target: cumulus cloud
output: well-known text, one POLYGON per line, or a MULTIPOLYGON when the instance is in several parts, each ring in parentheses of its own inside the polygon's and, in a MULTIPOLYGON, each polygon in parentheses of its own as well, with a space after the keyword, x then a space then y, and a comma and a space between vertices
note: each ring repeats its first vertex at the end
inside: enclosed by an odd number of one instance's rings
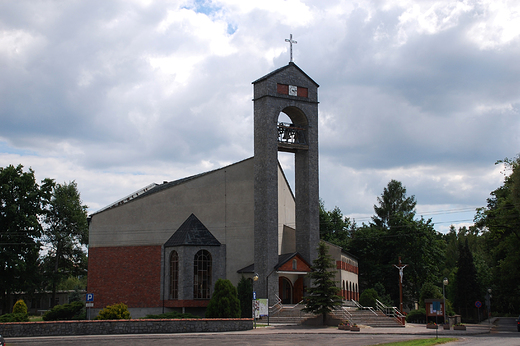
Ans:
MULTIPOLYGON (((215 168, 253 156, 252 81, 289 62, 288 46, 284 40, 292 33, 298 42, 294 47, 294 61, 320 85, 320 192, 327 207, 339 206, 346 215, 368 220, 377 197, 392 178, 402 181, 426 213, 449 210, 465 210, 484 205, 488 194, 503 181, 493 162, 520 152, 519 97, 520 70, 516 61, 520 51, 520 6, 514 1, 469 0, 459 1, 402 1, 290 0, 286 1, 190 0, 182 1, 154 1, 4 2, 0 6, 0 166, 19 163, 33 167, 38 175, 62 181, 76 180, 87 204, 95 210, 153 182, 175 179, 215 168)), ((288 176, 294 175, 291 155, 279 156, 288 176)), ((441 229, 448 227, 434 212, 441 229)))

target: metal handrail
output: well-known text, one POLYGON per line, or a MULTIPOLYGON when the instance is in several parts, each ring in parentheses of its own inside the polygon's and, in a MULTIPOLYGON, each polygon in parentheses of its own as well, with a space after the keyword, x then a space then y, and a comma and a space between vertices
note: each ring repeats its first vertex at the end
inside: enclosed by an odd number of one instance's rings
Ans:
POLYGON ((340 319, 344 319, 344 320, 348 321, 348 323, 352 325, 354 324, 352 314, 346 309, 342 306, 335 306, 333 311, 332 312, 335 316, 340 315, 340 319))
MULTIPOLYGON (((363 310, 367 310, 371 311, 374 315, 377 315, 377 313, 374 309, 373 307, 365 307, 363 306, 358 302, 354 300, 350 300, 355 304, 358 309, 363 310)), ((377 301, 376 304, 377 306, 377 301)))
POLYGON ((384 305, 383 303, 376 299, 376 307, 387 316, 391 317, 395 320, 399 322, 402 325, 405 317, 396 307, 389 307, 384 305))
POLYGON ((276 303, 269 307, 270 311, 270 315, 274 315, 280 311, 281 311, 283 307, 282 302, 282 300, 275 294, 276 299, 276 303))

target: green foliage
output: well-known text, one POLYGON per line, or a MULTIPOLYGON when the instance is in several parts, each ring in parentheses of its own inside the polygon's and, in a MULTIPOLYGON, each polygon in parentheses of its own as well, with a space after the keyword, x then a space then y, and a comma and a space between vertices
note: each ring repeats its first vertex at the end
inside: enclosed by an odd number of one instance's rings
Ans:
POLYGON ((28 312, 27 306, 23 299, 17 300, 13 307, 12 313, 17 314, 27 314, 28 312))
POLYGON ((46 321, 74 320, 81 319, 82 311, 85 306, 83 302, 79 301, 75 301, 69 304, 57 305, 43 315, 43 320, 46 321))
POLYGON ((252 281, 242 276, 237 286, 237 292, 240 303, 241 311, 241 318, 252 318, 252 308, 253 292, 253 288, 252 281))
POLYGON ((365 289, 361 294, 359 300, 359 302, 362 306, 367 307, 375 307, 376 305, 376 299, 380 298, 379 297, 378 294, 376 290, 372 288, 368 288, 370 289, 365 289))
POLYGON ((328 246, 321 240, 318 246, 318 255, 311 267, 312 271, 308 275, 314 285, 307 290, 309 295, 305 299, 306 306, 302 311, 310 312, 323 315, 323 321, 325 321, 326 314, 332 311, 333 307, 341 304, 342 297, 338 296, 339 290, 334 281, 335 273, 335 265, 334 261, 328 253, 328 246))
POLYGON ((7 311, 11 308, 7 305, 12 292, 30 292, 39 287, 38 264, 38 258, 40 247, 41 227, 38 219, 42 212, 42 203, 49 189, 48 185, 49 181, 45 180, 41 187, 36 183, 34 172, 30 169, 24 173, 22 164, 15 167, 11 165, 0 169, 0 264, 0 297, 3 302, 2 311, 7 311))
POLYGON ((12 313, 8 314, 5 314, 0 316, 0 323, 15 322, 29 322, 29 319, 27 313, 23 314, 24 313, 12 313))
MULTIPOLYGON (((505 164, 505 177, 503 185, 491 192, 491 196, 487 201, 486 208, 479 208, 475 217, 476 225, 482 232, 488 257, 484 256, 492 273, 492 280, 487 281, 489 286, 492 282, 493 293, 492 304, 493 310, 503 313, 517 313, 520 309, 520 252, 517 247, 520 242, 520 210, 519 205, 520 177, 520 155, 512 159, 506 159, 496 162, 505 164)), ((482 287, 485 291, 488 287, 482 287)), ((479 272, 479 277, 483 276, 479 272)))
POLYGON ((426 323, 426 313, 425 308, 421 308, 417 310, 412 310, 407 314, 406 318, 406 322, 411 323, 426 323))
POLYGON ((413 218, 415 215, 415 207, 416 205, 415 196, 407 197, 406 194, 406 189, 401 182, 392 179, 388 184, 388 186, 384 188, 383 194, 379 197, 377 199, 379 206, 374 205, 374 211, 376 212, 376 216, 372 217, 373 222, 376 227, 383 228, 389 228, 396 222, 395 217, 404 218, 413 218))
POLYGON ((125 319, 129 319, 131 318, 130 313, 127 306, 123 303, 120 303, 116 304, 110 305, 101 310, 96 318, 96 320, 110 320, 125 319))
POLYGON ((442 299, 443 297, 441 290, 441 289, 430 282, 425 282, 422 287, 420 293, 420 295, 419 306, 423 308, 425 307, 425 300, 428 299, 442 299))
POLYGON ((237 289, 233 285, 229 279, 218 279, 215 284, 214 291, 207 308, 206 313, 206 318, 240 318, 241 315, 240 302, 238 298, 237 289))
POLYGON ((320 228, 320 239, 327 241, 342 247, 347 248, 352 233, 356 226, 348 217, 343 216, 342 211, 336 206, 332 211, 327 211, 322 200, 320 200, 319 208, 320 228))
POLYGON ((48 250, 47 254, 44 258, 43 263, 45 274, 53 293, 53 302, 58 285, 72 275, 85 275, 87 267, 87 260, 83 245, 88 244, 87 206, 83 205, 81 201, 80 194, 77 189, 77 185, 74 181, 67 184, 53 184, 51 197, 45 210, 43 239, 48 250))
POLYGON ((464 246, 459 242, 459 254, 458 269, 455 282, 455 299, 454 303, 456 311, 461 315, 463 319, 470 320, 476 320, 478 316, 474 316, 474 309, 473 309, 475 301, 480 300, 479 287, 477 283, 477 275, 473 259, 473 257, 468 245, 468 240, 466 239, 464 246))
POLYGON ((360 287, 375 287, 377 283, 381 283, 388 291, 394 306, 398 306, 399 298, 399 279, 398 272, 394 265, 398 263, 398 258, 402 257, 402 263, 408 265, 404 271, 403 284, 403 301, 419 301, 420 289, 425 282, 439 280, 439 259, 443 258, 445 246, 442 236, 436 232, 430 220, 421 219, 415 219, 415 196, 407 197, 406 190, 399 181, 391 180, 378 200, 378 205, 374 205, 374 210, 376 214, 369 225, 364 224, 353 232, 348 250, 359 259, 360 287))
POLYGON ((140 319, 197 319, 201 317, 197 316, 196 316, 189 313, 181 313, 177 312, 173 311, 175 312, 170 312, 162 314, 156 315, 151 314, 146 316, 140 319))
POLYGON ((378 282, 374 287, 374 288, 376 291, 379 298, 378 298, 381 302, 382 303, 387 306, 392 306, 393 304, 390 295, 386 294, 386 290, 382 283, 378 282))

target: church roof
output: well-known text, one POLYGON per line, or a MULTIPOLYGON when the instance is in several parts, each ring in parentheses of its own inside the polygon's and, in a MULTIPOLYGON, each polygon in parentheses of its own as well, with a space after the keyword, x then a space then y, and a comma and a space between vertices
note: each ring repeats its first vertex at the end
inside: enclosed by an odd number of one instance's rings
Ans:
POLYGON ((318 87, 320 86, 310 77, 300 68, 293 62, 289 62, 289 64, 280 68, 279 68, 256 80, 251 83, 255 84, 269 78, 270 77, 292 66, 296 68, 299 71, 307 78, 318 87))
POLYGON ((193 213, 186 220, 164 245, 165 247, 180 246, 220 246, 221 244, 193 213))
MULTIPOLYGON (((291 260, 292 258, 297 257, 305 264, 309 267, 311 266, 309 265, 298 252, 292 252, 294 253, 290 253, 282 254, 278 255, 278 264, 273 268, 277 270, 279 269, 285 264, 291 260)), ((255 271, 254 267, 254 263, 241 269, 236 272, 238 273, 254 273, 255 271)))
POLYGON ((217 171, 225 169, 228 167, 239 164, 246 161, 255 158, 251 157, 240 161, 239 161, 230 165, 205 172, 173 181, 165 181, 161 184, 153 183, 105 207, 97 211, 90 215, 91 216, 100 213, 104 211, 127 203, 136 199, 148 196, 167 189, 181 184, 201 177, 217 171))

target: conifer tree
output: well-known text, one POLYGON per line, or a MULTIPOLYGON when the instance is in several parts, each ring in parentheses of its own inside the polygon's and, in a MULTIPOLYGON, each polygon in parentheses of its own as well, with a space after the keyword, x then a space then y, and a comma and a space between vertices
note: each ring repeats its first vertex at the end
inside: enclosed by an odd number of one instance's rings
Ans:
POLYGON ((302 311, 310 312, 323 315, 323 321, 325 321, 326 315, 331 312, 334 306, 341 305, 341 298, 338 294, 339 290, 334 280, 335 272, 333 269, 335 269, 334 261, 328 253, 328 247, 324 242, 320 241, 318 248, 318 257, 313 261, 312 270, 308 275, 312 281, 312 287, 308 289, 309 296, 306 299, 306 306, 302 311))
POLYGON ((237 286, 238 297, 240 301, 241 313, 241 318, 252 318, 252 308, 253 292, 253 288, 251 280, 246 278, 242 276, 242 277, 237 286))
POLYGON ((241 313, 240 308, 240 302, 237 296, 237 289, 233 285, 229 279, 218 279, 215 284, 214 291, 209 303, 205 314, 206 318, 240 318, 241 313))

